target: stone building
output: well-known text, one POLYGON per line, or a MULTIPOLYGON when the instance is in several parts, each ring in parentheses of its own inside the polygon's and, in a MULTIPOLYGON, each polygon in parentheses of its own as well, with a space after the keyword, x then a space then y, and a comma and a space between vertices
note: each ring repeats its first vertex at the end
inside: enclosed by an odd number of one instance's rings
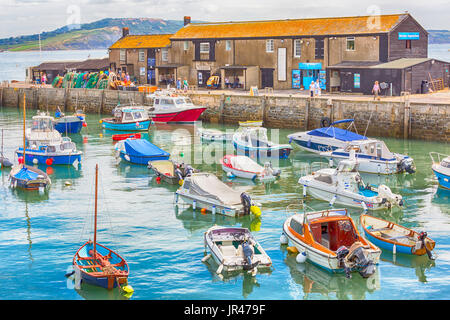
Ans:
POLYGON ((169 50, 171 34, 134 35, 129 35, 129 28, 123 28, 123 36, 109 48, 110 71, 120 74, 122 71, 129 74, 132 81, 141 84, 163 84, 176 75, 169 73, 171 69, 167 68, 169 61, 169 50))
POLYGON ((189 82, 203 87, 210 75, 219 75, 221 79, 221 87, 226 87, 226 78, 232 87, 237 77, 239 83, 238 87, 246 89, 253 85, 260 88, 271 87, 275 89, 309 88, 310 82, 319 78, 323 87, 328 89, 333 85, 338 91, 340 87, 339 69, 334 67, 333 74, 327 76, 328 67, 351 62, 358 64, 376 65, 400 58, 427 58, 428 33, 409 13, 389 15, 328 18, 239 22, 203 23, 191 23, 185 16, 185 26, 171 37, 170 62, 180 66, 188 66, 187 75, 189 82))

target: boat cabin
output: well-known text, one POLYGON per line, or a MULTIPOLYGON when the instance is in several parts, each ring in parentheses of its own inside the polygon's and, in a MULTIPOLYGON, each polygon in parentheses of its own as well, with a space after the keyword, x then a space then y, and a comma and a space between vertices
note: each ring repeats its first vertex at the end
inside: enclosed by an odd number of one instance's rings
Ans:
POLYGON ((269 140, 267 136, 267 129, 262 127, 253 127, 255 128, 247 127, 242 127, 242 140, 246 145, 254 147, 269 147, 272 145, 269 140))
POLYGON ((143 108, 131 107, 124 107, 122 108, 116 108, 114 111, 114 116, 113 121, 116 123, 130 123, 144 121, 148 121, 149 119, 147 112, 143 108))
POLYGON ((446 157, 448 158, 444 158, 441 162, 440 164, 442 167, 450 169, 450 157, 446 157))
POLYGON ((319 245, 334 253, 342 246, 350 248, 354 242, 360 241, 365 245, 369 244, 361 237, 360 237, 352 220, 348 215, 347 210, 334 210, 317 212, 301 215, 294 215, 290 221, 289 228, 292 233, 303 241, 310 244, 313 248, 319 245))
POLYGON ((52 132, 54 129, 54 118, 50 116, 41 114, 33 117, 32 118, 32 122, 31 131, 34 132, 52 132))
POLYGON ((351 191, 357 193, 366 188, 359 173, 357 170, 357 165, 356 161, 352 160, 342 160, 338 165, 336 169, 329 168, 323 169, 313 173, 313 179, 331 185, 335 185, 342 186, 346 190, 351 191))
POLYGON ((393 153, 388 149, 386 145, 383 141, 375 140, 368 140, 360 143, 354 144, 350 144, 344 148, 344 151, 350 153, 353 149, 356 154, 363 154, 368 156, 373 159, 378 159, 390 160, 395 158, 393 153))
POLYGON ((160 110, 168 110, 176 108, 194 107, 194 105, 192 101, 189 97, 179 96, 172 96, 166 95, 168 96, 157 96, 154 98, 154 102, 153 107, 154 107, 160 110))

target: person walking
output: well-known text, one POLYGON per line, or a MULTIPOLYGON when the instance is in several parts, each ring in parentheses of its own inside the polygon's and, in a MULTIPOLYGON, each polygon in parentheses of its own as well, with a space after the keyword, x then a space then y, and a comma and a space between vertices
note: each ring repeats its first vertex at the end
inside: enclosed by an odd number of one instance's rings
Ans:
POLYGON ((188 88, 189 84, 188 86, 188 82, 186 78, 184 78, 183 82, 184 92, 187 92, 188 88))
POLYGON ((321 96, 321 92, 320 83, 319 79, 317 79, 314 86, 314 91, 316 96, 321 96))
POLYGON ((310 93, 310 97, 314 97, 315 84, 314 81, 311 81, 311 83, 309 87, 310 93))
POLYGON ((372 92, 374 95, 374 100, 380 100, 379 95, 380 91, 380 87, 378 81, 375 81, 374 84, 372 91, 372 92))
POLYGON ((181 91, 181 85, 182 87, 181 78, 178 78, 176 83, 176 87, 177 91, 181 91))

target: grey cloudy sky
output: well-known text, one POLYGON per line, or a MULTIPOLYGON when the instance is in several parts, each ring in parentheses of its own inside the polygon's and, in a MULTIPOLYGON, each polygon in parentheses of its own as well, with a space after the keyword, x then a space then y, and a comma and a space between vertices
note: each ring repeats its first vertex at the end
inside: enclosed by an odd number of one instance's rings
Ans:
POLYGON ((37 33, 41 31, 49 31, 71 23, 86 23, 105 18, 141 17, 180 20, 186 15, 191 16, 193 20, 214 21, 258 20, 321 17, 365 15, 378 12, 383 14, 401 13, 408 10, 426 29, 450 29, 450 0, 350 0, 312 0, 307 1, 303 0, 0 0, 0 38, 37 33))

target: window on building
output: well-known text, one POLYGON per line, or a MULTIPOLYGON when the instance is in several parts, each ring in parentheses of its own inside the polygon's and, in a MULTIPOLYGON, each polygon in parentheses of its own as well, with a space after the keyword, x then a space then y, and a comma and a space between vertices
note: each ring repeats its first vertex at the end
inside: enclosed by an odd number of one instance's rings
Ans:
POLYGON ((145 60, 145 50, 143 49, 139 49, 139 62, 144 62, 145 60))
POLYGON ((406 40, 406 49, 411 49, 411 40, 406 40))
POLYGON ((226 40, 226 51, 230 51, 231 49, 231 40, 226 40))
POLYGON ((120 49, 120 61, 126 61, 126 49, 120 49))
POLYGON ((162 61, 168 61, 168 48, 162 48, 162 52, 161 50, 162 55, 161 57, 162 61))
POLYGON ((298 57, 297 58, 301 57, 301 40, 297 39, 295 40, 294 41, 294 57, 298 57))
POLYGON ((272 38, 271 40, 267 40, 266 43, 266 52, 274 52, 274 41, 272 38))
POLYGON ((347 37, 347 47, 346 45, 347 51, 355 51, 355 37, 347 37))
POLYGON ((200 43, 200 53, 208 53, 209 55, 210 49, 210 43, 208 42, 203 42, 205 43, 200 43))
POLYGON ((184 41, 184 49, 186 52, 189 48, 189 41, 184 41))

